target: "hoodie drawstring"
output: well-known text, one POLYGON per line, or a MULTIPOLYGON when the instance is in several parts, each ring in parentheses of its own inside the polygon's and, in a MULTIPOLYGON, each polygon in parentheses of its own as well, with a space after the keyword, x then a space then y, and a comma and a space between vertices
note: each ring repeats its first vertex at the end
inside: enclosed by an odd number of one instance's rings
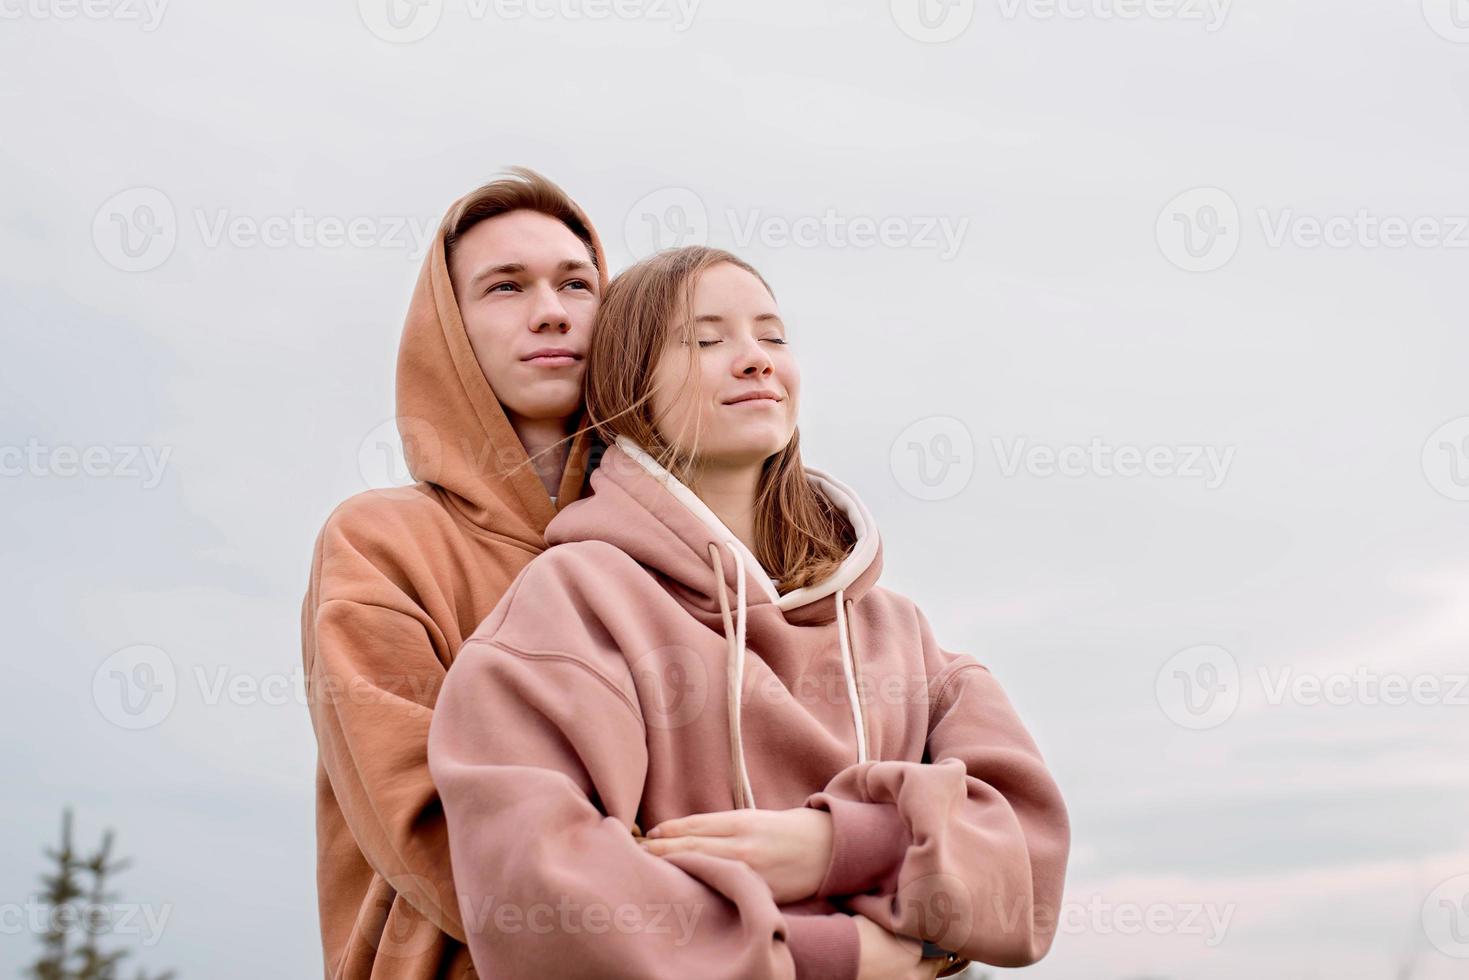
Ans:
MULTIPOLYGON (((736 565, 736 613, 732 620, 724 574, 718 546, 711 541, 708 546, 725 635, 729 648, 726 657, 732 789, 736 808, 757 808, 746 765, 741 730, 742 698, 746 648, 747 611, 745 567, 735 543, 726 540, 725 545, 731 552, 736 565)), ((855 653, 855 642, 850 633, 850 601, 845 600, 844 589, 839 589, 835 596, 836 619, 849 704, 852 712, 858 764, 868 760, 866 722, 858 688, 858 670, 855 653)))
POLYGON ((728 727, 730 738, 730 753, 733 770, 731 780, 736 809, 756 807, 744 758, 741 728, 746 619, 745 570, 733 545, 726 542, 735 556, 738 619, 732 624, 723 569, 717 545, 710 541, 708 548, 715 576, 725 636, 729 646, 726 658, 727 678, 728 727))
POLYGON ((844 600, 844 589, 838 589, 835 596, 837 625, 848 692, 848 697, 853 716, 855 738, 858 750, 858 764, 867 762, 866 730, 865 719, 858 691, 854 644, 849 638, 849 622, 844 600))

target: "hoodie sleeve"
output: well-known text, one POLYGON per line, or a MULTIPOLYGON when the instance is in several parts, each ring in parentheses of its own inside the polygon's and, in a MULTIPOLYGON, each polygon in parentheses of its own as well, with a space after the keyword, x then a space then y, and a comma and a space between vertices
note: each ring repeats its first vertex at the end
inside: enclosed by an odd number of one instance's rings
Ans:
POLYGON ((1061 795, 1035 744, 989 669, 971 658, 940 650, 922 613, 917 614, 929 672, 929 732, 925 762, 871 761, 847 767, 805 805, 830 811, 833 819, 833 856, 817 895, 835 900, 897 933, 931 941, 963 957, 1002 967, 1022 967, 1042 959, 1054 940, 1069 848, 1069 820, 1061 795))
MULTIPOLYGON (((558 639, 552 650, 524 651, 476 634, 461 649, 440 695, 430 736, 429 760, 447 812, 453 863, 471 954, 482 975, 503 978, 625 978, 681 980, 688 977, 850 980, 856 977, 859 939, 850 915, 782 915, 763 879, 741 862, 701 855, 656 856, 640 848, 629 829, 638 812, 648 766, 644 725, 631 675, 621 654, 597 660, 555 651, 580 647, 567 631, 567 617, 550 617, 542 630, 558 639)), ((520 599, 535 586, 522 583, 520 599)))
MULTIPOLYGON (((326 544, 326 562, 319 542, 315 575, 303 609, 304 655, 309 710, 323 767, 354 840, 371 866, 401 896, 441 930, 462 943, 464 935, 453 887, 446 822, 427 764, 427 742, 434 701, 446 671, 419 611, 383 573, 351 550, 326 544)), ((341 533, 329 526, 322 538, 334 542, 341 533)))

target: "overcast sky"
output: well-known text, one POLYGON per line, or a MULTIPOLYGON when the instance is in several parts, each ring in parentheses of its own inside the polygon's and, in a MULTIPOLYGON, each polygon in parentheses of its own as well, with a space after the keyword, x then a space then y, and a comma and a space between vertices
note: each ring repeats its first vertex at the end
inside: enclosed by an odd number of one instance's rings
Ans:
POLYGON ((1034 731, 1068 798, 1075 836, 1060 938, 1033 976, 1058 980, 1275 977, 1386 980, 1411 961, 1419 978, 1462 976, 1469 956, 1469 649, 1469 265, 1469 3, 1464 0, 978 0, 832 0, 799 6, 775 0, 392 0, 256 6, 181 0, 1 0, 0 305, 0 529, 9 675, 0 692, 10 748, 0 759, 8 819, 0 850, 6 976, 34 957, 32 894, 64 805, 75 806, 82 843, 113 827, 135 864, 116 884, 158 922, 134 927, 135 962, 188 980, 318 975, 311 730, 299 692, 299 613, 314 536, 332 507, 355 492, 402 479, 376 447, 392 409, 394 352, 425 236, 454 197, 512 163, 542 169, 587 206, 618 269, 655 247, 701 240, 735 250, 776 288, 806 374, 802 426, 807 459, 856 487, 875 514, 885 542, 886 584, 917 599, 945 644, 989 663, 1034 731), (128 683, 163 692, 138 715, 128 683))

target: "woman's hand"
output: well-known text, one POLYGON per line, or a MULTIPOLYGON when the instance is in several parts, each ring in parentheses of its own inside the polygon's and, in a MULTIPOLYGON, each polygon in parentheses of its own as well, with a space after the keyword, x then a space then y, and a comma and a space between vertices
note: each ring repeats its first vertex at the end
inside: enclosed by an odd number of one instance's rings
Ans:
POLYGON ((923 944, 918 940, 894 934, 861 914, 854 916, 860 942, 858 980, 933 980, 947 963, 944 959, 923 957, 923 944))
POLYGON ((684 852, 696 852, 743 861, 766 881, 778 905, 813 897, 824 878, 831 858, 833 831, 829 812, 806 807, 782 810, 744 809, 692 815, 668 820, 650 829, 642 845, 650 852, 661 856, 684 852))

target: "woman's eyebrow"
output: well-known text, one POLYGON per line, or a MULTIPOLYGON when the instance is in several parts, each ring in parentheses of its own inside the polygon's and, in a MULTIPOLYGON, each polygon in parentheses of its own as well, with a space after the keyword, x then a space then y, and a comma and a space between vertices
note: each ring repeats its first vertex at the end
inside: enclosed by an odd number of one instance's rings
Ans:
MULTIPOLYGON (((695 317, 693 323, 723 323, 724 319, 721 315, 715 314, 703 314, 695 317)), ((758 314, 754 318, 755 322, 762 322, 771 321, 782 322, 777 314, 767 313, 758 314)))

